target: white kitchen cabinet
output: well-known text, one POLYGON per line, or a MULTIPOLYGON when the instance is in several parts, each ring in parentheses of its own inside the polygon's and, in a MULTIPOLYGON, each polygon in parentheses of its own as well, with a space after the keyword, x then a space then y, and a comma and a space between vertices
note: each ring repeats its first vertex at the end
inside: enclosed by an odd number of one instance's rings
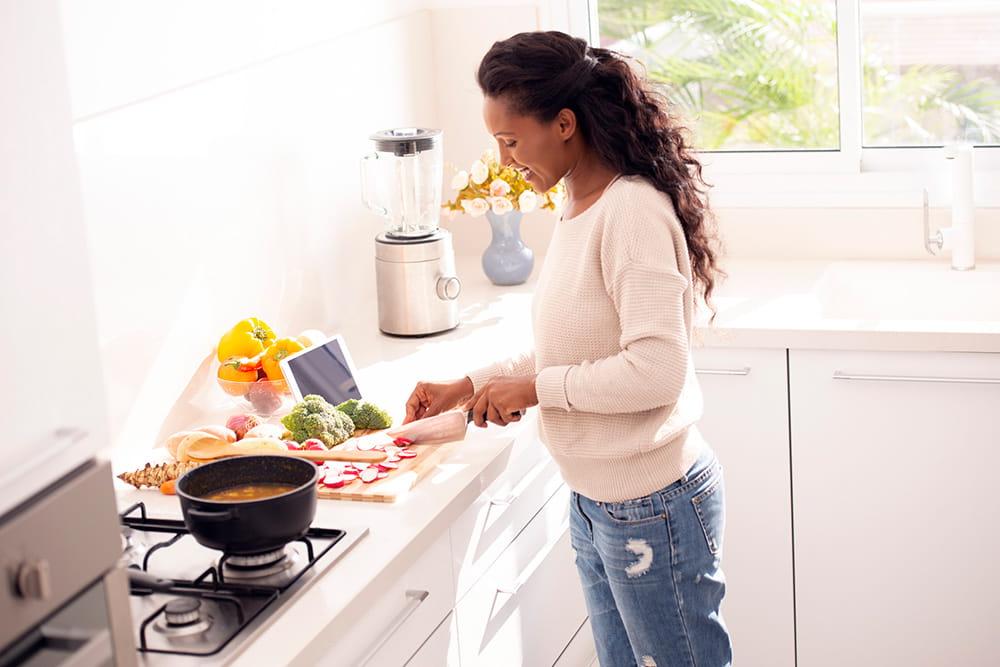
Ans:
POLYGON ((460 663, 458 647, 456 615, 450 612, 428 639, 423 643, 415 654, 405 663, 407 667, 458 667, 460 663))
POLYGON ((461 600, 456 608, 462 666, 483 666, 552 665, 568 645, 586 617, 585 603, 574 563, 568 527, 569 513, 569 490, 563 485, 461 600))
POLYGON ((464 595, 539 511, 563 483, 557 467, 537 435, 537 423, 533 415, 513 445, 504 473, 488 487, 451 526, 451 536, 458 600, 464 595))
POLYGON ((570 642, 559 656, 553 667, 590 667, 598 664, 594 640, 588 617, 583 622, 570 642))
POLYGON ((450 560, 449 534, 445 530, 415 561, 407 571, 374 596, 363 615, 351 621, 348 630, 337 633, 337 638, 329 648, 317 649, 321 655, 335 656, 337 663, 359 667, 378 667, 403 665, 415 655, 448 615, 454 604, 454 584, 450 560))
POLYGON ((76 163, 58 2, 25 0, 3 0, 0 23, 0 111, 0 216, 3 260, 0 264, 0 347, 6 351, 0 405, 5 437, 0 447, 0 515, 34 491, 46 487, 108 445, 107 413, 87 245, 76 163))
POLYGON ((994 565, 1000 560, 1000 534, 996 529, 1000 499, 995 490, 1000 461, 1000 354, 792 351, 789 357, 792 423, 794 528, 799 666, 806 667, 856 667, 961 665, 965 667, 997 665, 996 629, 1000 621, 1000 606, 994 565))
POLYGON ((735 663, 748 667, 792 667, 795 663, 795 644, 787 382, 785 349, 696 349, 693 356, 704 398, 704 415, 698 426, 724 467, 727 518, 722 565, 728 583, 722 611, 733 641, 735 663))

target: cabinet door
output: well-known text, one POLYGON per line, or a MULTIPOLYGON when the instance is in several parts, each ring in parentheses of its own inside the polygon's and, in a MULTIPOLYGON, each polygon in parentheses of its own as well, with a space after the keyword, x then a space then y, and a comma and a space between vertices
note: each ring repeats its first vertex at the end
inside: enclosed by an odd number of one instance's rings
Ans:
POLYGON ((452 611, 441 623, 429 638, 422 644, 418 650, 406 663, 406 667, 456 667, 460 664, 458 650, 456 617, 452 611))
POLYGON ((582 590, 575 566, 568 528, 569 491, 564 485, 546 504, 456 606, 462 665, 506 667, 552 665, 570 641, 587 615, 582 590))
POLYGON ((717 348, 696 350, 693 358, 704 397, 704 415, 698 427, 724 466, 727 520, 722 567, 728 581, 722 611, 733 641, 734 661, 744 666, 791 667, 795 660, 791 504, 786 359, 786 350, 717 348))
POLYGON ((454 603, 454 587, 451 569, 449 538, 447 531, 414 560, 405 572, 367 600, 362 613, 352 616, 342 613, 326 632, 331 642, 327 647, 316 641, 299 658, 305 664, 325 664, 326 660, 355 667, 377 667, 402 665, 412 658, 435 632, 449 613, 454 603))
POLYGON ((796 585, 799 664, 807 667, 880 666, 997 665, 995 630, 1000 623, 1000 607, 993 569, 1000 558, 1000 533, 996 530, 1000 499, 995 490, 999 459, 1000 355, 951 353, 900 353, 792 351, 790 356, 796 585))

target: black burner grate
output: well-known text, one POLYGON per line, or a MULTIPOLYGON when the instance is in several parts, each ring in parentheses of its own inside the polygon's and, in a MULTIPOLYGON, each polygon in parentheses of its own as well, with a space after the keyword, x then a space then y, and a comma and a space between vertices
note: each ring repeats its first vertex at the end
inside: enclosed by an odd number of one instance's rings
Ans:
MULTIPOLYGON (((296 541, 304 543, 307 557, 296 574, 279 585, 225 581, 222 567, 232 554, 223 554, 217 565, 212 565, 192 580, 170 578, 171 588, 154 592, 181 597, 195 597, 211 600, 234 607, 237 621, 232 633, 220 644, 201 651, 194 648, 188 649, 167 650, 148 647, 146 635, 147 627, 164 614, 166 605, 162 605, 141 622, 139 630, 139 651, 177 655, 209 656, 219 652, 267 607, 280 597, 282 593, 294 584, 346 534, 338 529, 309 528, 305 536, 296 541), (322 550, 316 553, 312 540, 321 540, 329 542, 322 550)), ((149 547, 144 556, 141 568, 134 564, 128 567, 148 571, 152 555, 167 549, 189 533, 183 521, 148 517, 144 503, 140 502, 127 508, 120 516, 122 525, 137 531, 170 535, 166 539, 149 547)), ((155 591, 134 582, 131 587, 131 595, 150 595, 155 591)))

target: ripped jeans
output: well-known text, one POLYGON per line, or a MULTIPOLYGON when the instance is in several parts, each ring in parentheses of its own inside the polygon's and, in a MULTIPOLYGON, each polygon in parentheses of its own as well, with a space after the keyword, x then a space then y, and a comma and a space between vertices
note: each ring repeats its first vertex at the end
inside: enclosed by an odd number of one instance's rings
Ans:
POLYGON ((671 667, 724 667, 732 664, 731 641, 719 608, 725 592, 725 580, 720 566, 725 520, 724 487, 721 465, 708 447, 682 479, 648 496, 622 502, 596 502, 574 492, 571 497, 571 537, 601 666, 622 667, 629 665, 671 667))

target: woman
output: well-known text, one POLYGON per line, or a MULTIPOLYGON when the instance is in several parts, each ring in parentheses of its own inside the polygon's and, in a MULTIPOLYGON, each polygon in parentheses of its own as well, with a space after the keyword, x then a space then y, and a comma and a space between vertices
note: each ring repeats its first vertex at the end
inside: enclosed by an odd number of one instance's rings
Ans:
POLYGON ((540 435, 572 490, 571 535, 601 665, 721 666, 731 664, 731 643, 719 610, 726 586, 720 566, 724 526, 724 496, 721 466, 694 426, 701 413, 701 396, 690 359, 690 340, 696 297, 710 298, 716 271, 711 217, 704 202, 700 165, 661 101, 621 55, 558 32, 522 33, 493 45, 480 64, 477 80, 484 94, 484 122, 497 140, 502 163, 518 168, 536 191, 544 192, 563 179, 568 203, 555 231, 537 283, 533 306, 534 350, 449 382, 419 382, 407 403, 407 422, 464 405, 473 410, 476 426, 511 424, 522 410, 538 405, 540 435))

